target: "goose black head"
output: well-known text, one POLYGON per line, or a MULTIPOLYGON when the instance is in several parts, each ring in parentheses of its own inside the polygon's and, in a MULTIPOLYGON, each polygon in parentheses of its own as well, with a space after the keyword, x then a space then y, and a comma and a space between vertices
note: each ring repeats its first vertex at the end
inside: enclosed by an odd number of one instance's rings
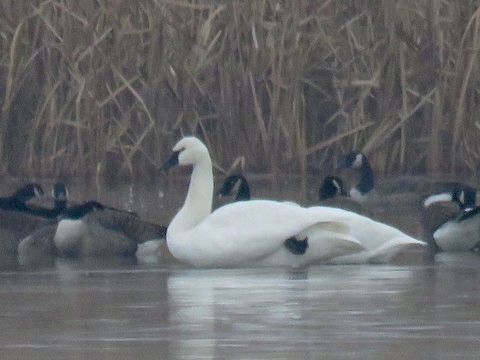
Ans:
POLYGON ((453 202, 457 204, 461 209, 471 209, 476 207, 476 189, 468 186, 457 186, 450 192, 445 192, 431 195, 425 198, 424 203, 424 207, 426 208, 437 202, 453 202))
POLYGON ((31 183, 20 188, 14 192, 11 196, 5 197, 0 197, 0 209, 5 210, 9 210, 25 212, 31 212, 34 211, 30 209, 30 204, 27 203, 33 198, 37 198, 39 201, 43 200, 44 194, 43 188, 39 184, 31 183))
POLYGON ((63 183, 58 182, 56 183, 55 183, 52 189, 52 196, 54 199, 55 203, 55 207, 59 212, 60 213, 65 211, 67 207, 68 197, 68 191, 66 187, 63 183))
POLYGON ((38 184, 36 183, 31 183, 22 187, 15 192, 12 196, 16 201, 21 202, 26 202, 30 200, 35 197, 40 198, 44 196, 44 192, 42 187, 38 184))
POLYGON ((235 195, 235 201, 250 200, 250 190, 248 182, 244 176, 239 174, 235 174, 227 177, 224 182, 221 188, 217 193, 218 197, 231 196, 235 195))
POLYGON ((322 184, 319 189, 319 200, 325 200, 330 198, 334 198, 340 195, 347 195, 344 189, 342 180, 335 176, 328 176, 324 178, 324 179, 322 184))
POLYGON ((476 207, 476 189, 468 187, 465 187, 461 188, 457 188, 452 191, 452 201, 456 202, 462 209, 470 209, 476 207))
POLYGON ((68 191, 66 187, 63 183, 58 182, 56 183, 55 183, 52 189, 52 194, 53 198, 57 201, 67 201, 68 199, 68 191))
POLYGON ((359 176, 358 183, 354 188, 350 190, 350 195, 354 197, 354 194, 358 193, 363 196, 373 190, 374 186, 374 177, 373 170, 370 165, 369 161, 366 155, 359 151, 352 151, 346 155, 341 159, 339 168, 340 170, 347 169, 352 169, 358 172, 359 176))
POLYGON ((358 170, 366 166, 370 166, 369 163, 368 159, 365 154, 359 151, 352 151, 344 156, 342 160, 341 158, 340 165, 340 169, 344 169, 349 168, 358 170))

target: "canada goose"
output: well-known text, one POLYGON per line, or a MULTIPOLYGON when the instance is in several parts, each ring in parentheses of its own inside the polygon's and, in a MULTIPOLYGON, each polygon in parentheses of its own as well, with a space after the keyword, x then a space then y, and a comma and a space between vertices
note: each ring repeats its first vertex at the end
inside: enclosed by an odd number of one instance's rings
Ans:
POLYGON ((362 202, 376 201, 381 204, 382 200, 388 203, 392 201, 399 202, 413 202, 421 208, 421 201, 424 197, 434 193, 447 192, 453 191, 457 187, 468 188, 470 186, 456 182, 441 181, 423 178, 401 178, 384 182, 375 186, 374 172, 366 155, 358 151, 352 151, 343 157, 340 165, 340 169, 354 169, 359 175, 357 184, 349 191, 350 196, 357 201, 362 202))
POLYGON ((41 217, 50 220, 43 222, 37 227, 21 238, 18 245, 18 261, 21 266, 30 266, 35 267, 49 265, 53 265, 58 252, 53 240, 55 235, 60 217, 67 213, 68 191, 63 183, 55 183, 52 189, 52 197, 55 205, 51 208, 39 207, 29 207, 29 212, 37 217, 41 217))
POLYGON ((401 177, 384 181, 380 184, 375 184, 374 179, 374 174, 368 158, 362 153, 357 151, 353 151, 344 157, 340 166, 341 169, 353 169, 358 175, 358 181, 356 185, 350 189, 349 193, 352 198, 362 204, 363 207, 372 213, 377 220, 393 225, 413 236, 419 236, 422 232, 421 218, 423 210, 423 206, 422 202, 425 197, 440 192, 450 192, 457 188, 472 188, 466 185, 457 182, 445 181, 441 181, 430 178, 422 177, 401 177))
POLYGON ((68 208, 58 224, 54 238, 54 242, 60 254, 70 256, 106 256, 117 255, 130 256, 135 254, 138 244, 155 239, 165 239, 166 227, 142 220, 137 214, 103 205, 96 201, 89 201, 82 204, 68 208))
POLYGON ((53 207, 45 207, 42 203, 41 205, 37 204, 27 205, 27 212, 33 215, 50 219, 56 219, 65 213, 67 209, 67 198, 68 194, 66 189, 63 183, 55 183, 52 189, 52 198, 54 202, 53 207))
POLYGON ((426 255, 428 260, 432 261, 435 257, 435 254, 442 251, 434 239, 433 235, 438 228, 445 223, 455 218, 461 210, 460 206, 456 203, 451 201, 427 201, 421 215, 421 222, 423 233, 422 238, 427 242, 428 246, 426 255))
POLYGON ((17 246, 21 239, 40 227, 48 223, 46 219, 41 218, 30 213, 30 208, 27 202, 34 198, 41 198, 45 195, 41 186, 37 184, 27 184, 14 192, 11 196, 0 198, 0 264, 17 264, 17 246))
POLYGON ((480 242, 480 207, 475 206, 476 196, 476 191, 469 188, 458 188, 450 193, 445 193, 432 195, 424 201, 425 209, 423 217, 423 223, 425 231, 425 237, 434 253, 441 251, 449 252, 466 251, 470 251, 476 248, 480 242))
POLYGON ((338 177, 329 175, 325 177, 320 187, 319 186, 318 197, 320 201, 334 198, 340 195, 345 196, 347 195, 344 188, 342 180, 338 177))
POLYGON ((428 207, 430 205, 434 203, 443 202, 453 202, 457 204, 460 208, 464 210, 473 208, 479 206, 478 201, 480 198, 478 195, 477 197, 478 191, 470 186, 455 186, 452 191, 435 194, 429 196, 425 198, 424 203, 424 207, 428 207))
POLYGON ((263 200, 240 201, 225 205, 212 212, 213 186, 212 162, 207 147, 196 137, 184 137, 174 146, 172 155, 161 168, 165 170, 177 165, 189 165, 193 167, 188 192, 183 206, 171 221, 167 231, 167 245, 172 255, 181 261, 197 267, 222 267, 262 265, 267 266, 303 266, 365 251, 368 245, 380 241, 384 245, 380 252, 374 255, 377 258, 393 256, 397 249, 410 245, 423 247, 425 244, 404 234, 397 229, 345 210, 320 206, 305 208, 291 203, 263 200), (305 239, 305 246, 298 244, 299 248, 306 247, 305 251, 296 253, 285 246, 285 240, 293 238, 305 239))
POLYGON ((323 206, 327 206, 336 207, 351 211, 367 216, 371 217, 372 214, 368 211, 359 203, 348 196, 344 188, 343 181, 339 177, 330 175, 325 177, 319 189, 318 194, 319 204, 323 206))
MULTIPOLYGON (((165 239, 166 227, 144 221, 136 214, 106 206, 96 201, 89 201, 78 205, 67 208, 57 223, 48 230, 44 229, 26 238, 21 245, 22 253, 28 254, 31 248, 39 247, 52 254, 52 242, 59 256, 78 257, 107 256, 130 256, 134 255, 139 244, 150 240, 165 239)), ((56 195, 59 200, 67 200, 67 190, 63 184, 58 187, 56 195)))
POLYGON ((59 217, 44 223, 26 236, 18 243, 18 256, 20 265, 29 266, 35 266, 48 264, 52 264, 54 259, 58 256, 63 254, 57 248, 54 239, 59 225, 63 218, 79 218, 98 208, 103 208, 103 205, 95 201, 87 202, 81 205, 72 207, 69 209, 66 208, 66 189, 62 184, 59 188, 54 187, 53 194, 55 198, 55 203, 61 208, 36 209, 36 212, 47 218, 52 217, 55 213, 59 217))
POLYGON ((16 190, 12 195, 5 197, 0 197, 0 209, 5 210, 21 211, 26 212, 30 212, 30 208, 28 207, 27 202, 33 198, 43 198, 44 194, 43 188, 39 184, 33 183, 29 183, 16 190))
POLYGON ((49 266, 53 265, 58 253, 53 240, 57 226, 57 221, 51 221, 41 224, 43 225, 37 227, 21 238, 17 245, 18 259, 18 263, 23 266, 35 267, 44 266, 49 266))
POLYGON ((243 175, 239 174, 234 174, 227 177, 224 181, 220 190, 217 191, 217 195, 222 197, 229 196, 234 196, 234 201, 250 200, 251 197, 250 192, 250 188, 247 179, 243 175))
POLYGON ((17 248, 20 241, 25 237, 36 230, 48 224, 48 220, 25 212, 20 212, 9 210, 0 210, 0 254, 5 257, 14 256, 16 259, 17 253, 17 248))

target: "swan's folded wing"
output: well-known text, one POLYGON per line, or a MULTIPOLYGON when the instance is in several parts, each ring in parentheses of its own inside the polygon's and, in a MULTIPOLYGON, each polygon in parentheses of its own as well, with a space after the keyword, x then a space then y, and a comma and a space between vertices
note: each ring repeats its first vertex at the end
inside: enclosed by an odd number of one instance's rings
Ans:
MULTIPOLYGON (((328 208, 305 208, 287 203, 264 200, 251 200, 253 201, 235 203, 219 208, 195 227, 191 233, 191 237, 196 235, 199 247, 191 250, 202 252, 203 258, 223 258, 224 264, 240 263, 257 259, 270 255, 279 249, 283 249, 285 240, 291 237, 296 237, 300 239, 304 236, 308 236, 309 246, 305 255, 309 254, 319 254, 322 247, 333 252, 341 251, 342 247, 348 253, 359 251, 364 248, 351 234, 350 227, 342 222, 343 210, 328 208), (201 245, 202 238, 207 238, 211 245, 208 249, 201 245)), ((326 253, 321 255, 325 257, 326 253)))
POLYGON ((301 234, 305 234, 309 241, 309 248, 302 260, 303 265, 327 261, 338 256, 344 256, 358 253, 364 251, 365 247, 353 236, 350 233, 350 229, 341 223, 329 222, 320 222, 312 226, 301 234))

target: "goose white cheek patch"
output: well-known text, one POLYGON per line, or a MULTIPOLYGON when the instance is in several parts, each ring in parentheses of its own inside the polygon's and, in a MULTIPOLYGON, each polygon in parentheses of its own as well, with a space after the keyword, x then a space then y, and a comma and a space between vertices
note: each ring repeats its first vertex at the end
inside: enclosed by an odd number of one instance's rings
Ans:
POLYGON ((342 193, 342 189, 340 185, 337 180, 333 180, 332 182, 334 186, 336 189, 336 194, 340 194, 342 193))
POLYGON ((361 167, 362 165, 363 159, 363 155, 361 154, 357 154, 355 160, 352 165, 353 166, 351 167, 356 169, 361 167))
POLYGON ((433 203, 440 202, 452 201, 452 195, 448 193, 441 193, 443 194, 438 194, 429 196, 428 198, 424 200, 424 206, 425 208, 433 204, 433 203))

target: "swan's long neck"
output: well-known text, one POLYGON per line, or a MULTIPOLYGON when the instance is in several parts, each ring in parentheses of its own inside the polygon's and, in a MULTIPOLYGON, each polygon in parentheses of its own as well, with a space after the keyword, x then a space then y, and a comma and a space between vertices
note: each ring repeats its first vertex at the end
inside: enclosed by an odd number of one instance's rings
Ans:
POLYGON ((173 230, 172 231, 178 227, 185 231, 190 229, 200 222, 211 213, 213 197, 213 177, 211 159, 208 157, 195 164, 192 171, 190 183, 186 199, 183 206, 172 221, 168 228, 173 230))

